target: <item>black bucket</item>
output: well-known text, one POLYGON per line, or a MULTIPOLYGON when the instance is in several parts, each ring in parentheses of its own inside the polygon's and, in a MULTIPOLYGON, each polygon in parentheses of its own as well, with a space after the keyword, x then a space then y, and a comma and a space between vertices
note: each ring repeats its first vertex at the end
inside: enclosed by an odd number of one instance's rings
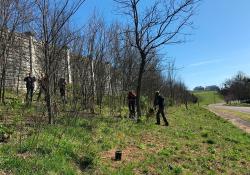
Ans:
POLYGON ((115 154, 115 159, 116 161, 120 161, 122 157, 122 151, 116 151, 115 154))

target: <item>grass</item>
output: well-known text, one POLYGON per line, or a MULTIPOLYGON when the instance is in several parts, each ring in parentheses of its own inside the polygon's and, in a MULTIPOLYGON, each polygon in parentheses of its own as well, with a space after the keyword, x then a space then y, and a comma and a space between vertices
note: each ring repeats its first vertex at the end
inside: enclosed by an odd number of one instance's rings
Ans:
MULTIPOLYGON (((127 119, 118 119, 105 115, 92 118, 82 115, 73 118, 67 115, 62 115, 57 124, 50 126, 46 125, 26 126, 21 124, 26 116, 33 116, 36 111, 36 107, 24 108, 19 100, 13 100, 4 107, 0 106, 2 117, 4 113, 8 112, 13 120, 14 125, 7 126, 0 125, 1 132, 13 133, 9 143, 0 145, 0 172, 15 174, 234 174, 246 174, 250 168, 249 150, 250 136, 242 132, 238 129, 204 109, 192 105, 188 111, 183 108, 178 108, 174 107, 169 109, 170 117, 170 127, 166 128, 163 126, 159 127, 154 125, 154 118, 147 120, 145 119, 139 124, 127 119), (123 161, 117 163, 111 159, 116 149, 123 150, 123 161)), ((210 100, 204 100, 203 105, 210 100)))
MULTIPOLYGON (((23 109, 20 102, 10 103, 7 107, 0 106, 0 109, 5 112, 13 113, 12 117, 16 117, 14 124, 9 126, 1 126, 3 131, 10 130, 12 134, 11 138, 8 143, 0 144, 0 172, 20 175, 31 174, 105 174, 109 175, 116 174, 126 175, 133 174, 229 174, 245 174, 249 173, 250 165, 250 136, 219 117, 198 106, 191 106, 188 111, 183 107, 172 107, 168 109, 170 125, 170 127, 159 126, 155 125, 155 118, 148 119, 143 118, 141 123, 136 123, 132 120, 120 118, 115 118, 107 115, 90 117, 81 114, 78 118, 62 114, 55 125, 31 125, 27 126, 22 124, 23 118, 34 113, 34 107, 25 110, 22 116, 20 114, 23 109), (123 154, 123 160, 117 162, 113 160, 115 150, 122 150, 123 154)), ((209 100, 205 100, 202 104, 206 104, 209 100)))
POLYGON ((211 104, 220 103, 224 102, 222 97, 218 92, 214 91, 196 91, 195 90, 194 95, 198 97, 199 103, 202 105, 206 105, 204 106, 211 104))

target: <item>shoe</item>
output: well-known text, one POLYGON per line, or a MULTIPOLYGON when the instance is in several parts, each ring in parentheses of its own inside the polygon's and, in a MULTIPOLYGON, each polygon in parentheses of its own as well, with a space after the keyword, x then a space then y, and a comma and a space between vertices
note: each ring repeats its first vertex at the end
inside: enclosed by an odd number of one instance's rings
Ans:
POLYGON ((160 123, 155 123, 156 125, 160 125, 160 123))
POLYGON ((165 126, 169 126, 169 123, 165 123, 165 126))

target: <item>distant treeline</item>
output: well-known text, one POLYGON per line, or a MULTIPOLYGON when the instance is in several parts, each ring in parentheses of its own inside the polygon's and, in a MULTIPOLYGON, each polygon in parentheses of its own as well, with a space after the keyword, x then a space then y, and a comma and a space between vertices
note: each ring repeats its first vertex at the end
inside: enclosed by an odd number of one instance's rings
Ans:
POLYGON ((194 90, 195 91, 218 91, 221 89, 219 87, 215 85, 210 85, 212 86, 205 86, 207 87, 199 86, 195 87, 194 90))
POLYGON ((228 103, 229 103, 232 101, 237 101, 246 103, 250 103, 250 77, 241 72, 240 72, 232 78, 225 81, 224 85, 223 83, 223 87, 220 91, 220 92, 223 96, 225 101, 228 103))

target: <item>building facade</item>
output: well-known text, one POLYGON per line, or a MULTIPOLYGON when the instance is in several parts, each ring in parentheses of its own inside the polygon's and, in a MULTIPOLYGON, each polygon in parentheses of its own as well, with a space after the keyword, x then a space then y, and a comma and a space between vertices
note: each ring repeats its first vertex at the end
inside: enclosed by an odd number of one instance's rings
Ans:
MULTIPOLYGON (((8 46, 8 50, 6 56, 6 66, 5 64, 6 69, 5 73, 6 77, 5 82, 5 87, 14 90, 18 89, 22 90, 25 89, 25 85, 24 78, 30 73, 38 79, 41 77, 44 72, 43 69, 43 65, 42 60, 43 54, 41 42, 37 41, 33 35, 29 32, 24 33, 14 33, 14 41, 12 45, 8 46)), ((60 62, 58 66, 58 76, 65 78, 68 83, 71 83, 72 79, 71 77, 70 56, 71 55, 69 49, 65 49, 65 50, 61 55, 60 62)), ((0 77, 2 77, 4 64, 0 64, 0 77)), ((0 49, 1 52, 1 46, 0 49)))

